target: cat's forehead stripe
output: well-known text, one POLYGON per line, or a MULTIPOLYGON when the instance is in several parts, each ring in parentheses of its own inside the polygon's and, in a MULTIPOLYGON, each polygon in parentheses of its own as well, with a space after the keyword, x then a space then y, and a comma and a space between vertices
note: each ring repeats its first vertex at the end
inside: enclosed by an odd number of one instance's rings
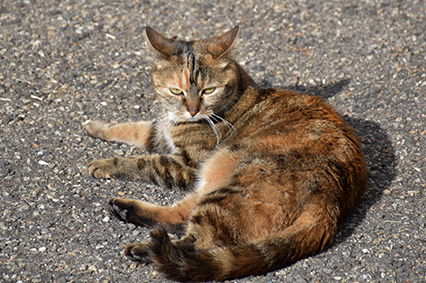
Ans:
POLYGON ((196 59, 195 55, 192 53, 190 53, 188 57, 188 66, 190 74, 189 83, 191 84, 195 84, 196 82, 196 81, 195 77, 197 76, 198 66, 198 62, 196 59))
POLYGON ((183 66, 180 73, 179 73, 177 78, 175 78, 179 87, 183 90, 188 91, 191 84, 193 85, 202 86, 203 83, 202 74, 197 56, 192 52, 192 48, 185 48, 183 56, 184 61, 183 62, 183 66))
POLYGON ((181 89, 185 91, 187 91, 189 88, 189 70, 187 69, 182 69, 182 71, 180 73, 176 74, 175 80, 176 80, 179 87, 181 89))
MULTIPOLYGON (((179 48, 180 50, 176 53, 177 57, 175 63, 179 64, 178 70, 175 69, 175 74, 171 77, 175 86, 187 92, 191 85, 197 86, 199 88, 204 88, 209 81, 209 72, 203 69, 205 65, 213 65, 214 59, 208 52, 205 42, 197 41, 193 42, 181 42, 179 48)), ((218 65, 221 67, 227 64, 225 61, 224 64, 218 65)))

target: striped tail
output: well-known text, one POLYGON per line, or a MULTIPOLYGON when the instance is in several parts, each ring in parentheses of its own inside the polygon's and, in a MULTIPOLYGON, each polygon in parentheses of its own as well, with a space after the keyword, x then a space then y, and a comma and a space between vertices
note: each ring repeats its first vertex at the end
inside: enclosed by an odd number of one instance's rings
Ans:
POLYGON ((194 244, 195 240, 190 237, 185 237, 189 240, 172 242, 163 228, 156 228, 151 234, 152 239, 149 254, 157 265, 160 272, 170 279, 183 282, 220 281, 244 277, 251 275, 258 275, 287 266, 300 259, 319 253, 331 244, 337 231, 336 225, 325 227, 325 223, 312 218, 312 214, 307 216, 305 212, 290 226, 280 233, 276 233, 252 243, 242 243, 237 246, 218 247, 212 250, 200 250, 194 244))

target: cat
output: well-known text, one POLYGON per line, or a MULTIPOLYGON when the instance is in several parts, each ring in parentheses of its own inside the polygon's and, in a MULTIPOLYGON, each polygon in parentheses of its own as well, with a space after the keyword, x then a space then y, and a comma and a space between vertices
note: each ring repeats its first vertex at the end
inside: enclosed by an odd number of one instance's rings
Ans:
POLYGON ((223 35, 198 41, 185 41, 164 37, 149 27, 145 28, 147 39, 159 58, 153 70, 153 85, 162 104, 164 116, 157 122, 112 123, 90 120, 83 124, 88 135, 109 141, 127 143, 152 151, 151 155, 96 160, 88 165, 88 173, 95 178, 122 178, 147 182, 173 189, 179 188, 190 191, 184 199, 169 207, 127 198, 113 198, 108 201, 109 208, 119 219, 136 225, 153 227, 150 242, 129 244, 123 253, 134 261, 153 262, 167 278, 178 281, 199 281, 222 280, 258 275, 287 266, 301 259, 317 254, 331 245, 345 218, 361 200, 366 188, 367 173, 361 145, 353 130, 334 109, 320 98, 278 89, 264 89, 257 87, 254 81, 230 55, 239 32, 237 26, 223 35), (178 233, 181 238, 171 240, 167 233, 178 233))

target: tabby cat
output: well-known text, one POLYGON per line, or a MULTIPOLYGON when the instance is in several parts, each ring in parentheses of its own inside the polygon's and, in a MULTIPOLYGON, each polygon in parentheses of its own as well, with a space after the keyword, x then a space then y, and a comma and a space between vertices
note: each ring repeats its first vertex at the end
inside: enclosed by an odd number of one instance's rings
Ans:
POLYGON ((109 123, 91 120, 84 123, 84 128, 91 137, 138 146, 154 153, 150 155, 96 160, 89 164, 88 173, 95 178, 123 178, 153 183, 162 187, 187 189, 191 191, 184 199, 169 207, 156 205, 128 198, 114 198, 109 200, 109 209, 121 220, 142 226, 150 226, 154 228, 149 242, 129 244, 123 253, 134 261, 154 262, 166 277, 178 281, 201 281, 230 279, 265 273, 291 264, 298 260, 321 252, 331 244, 345 218, 361 199, 366 187, 366 170, 363 152, 354 131, 335 110, 320 98, 276 89, 260 89, 251 78, 229 55, 239 31, 238 26, 221 36, 197 41, 185 41, 164 37, 149 27, 146 28, 147 39, 159 57, 153 71, 153 84, 163 108, 163 118, 156 122, 109 123), (181 238, 171 240, 167 233, 179 233, 181 238))

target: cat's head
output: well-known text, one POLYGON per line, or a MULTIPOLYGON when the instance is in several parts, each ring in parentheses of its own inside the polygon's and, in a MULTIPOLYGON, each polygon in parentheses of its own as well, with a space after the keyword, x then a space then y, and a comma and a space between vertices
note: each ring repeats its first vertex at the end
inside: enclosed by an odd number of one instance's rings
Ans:
POLYGON ((236 40, 240 28, 237 26, 228 32, 218 37, 196 41, 185 41, 166 38, 149 27, 146 28, 146 34, 149 42, 160 57, 154 68, 153 77, 153 84, 166 112, 168 119, 176 122, 197 121, 207 118, 214 114, 219 114, 230 106, 237 98, 238 81, 237 64, 229 56, 230 51, 236 40))

